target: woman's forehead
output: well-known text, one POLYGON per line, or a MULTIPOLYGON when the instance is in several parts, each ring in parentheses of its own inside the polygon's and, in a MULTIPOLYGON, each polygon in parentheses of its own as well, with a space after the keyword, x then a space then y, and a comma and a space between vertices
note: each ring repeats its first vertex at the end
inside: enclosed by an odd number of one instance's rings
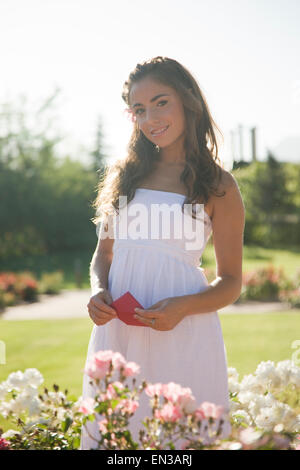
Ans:
POLYGON ((133 84, 130 91, 129 96, 129 101, 131 105, 135 104, 135 102, 139 102, 143 103, 144 102, 149 101, 156 95, 165 93, 169 95, 173 94, 173 89, 165 85, 154 80, 149 78, 145 78, 133 84))

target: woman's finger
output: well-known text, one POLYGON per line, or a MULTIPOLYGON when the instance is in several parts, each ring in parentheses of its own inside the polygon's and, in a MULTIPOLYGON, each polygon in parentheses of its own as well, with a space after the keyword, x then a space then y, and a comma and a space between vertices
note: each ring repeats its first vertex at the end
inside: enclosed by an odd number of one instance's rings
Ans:
POLYGON ((89 313, 93 315, 93 318, 99 321, 107 321, 113 319, 111 318, 115 318, 115 316, 110 313, 107 313, 103 311, 98 309, 94 306, 91 306, 89 309, 89 313))
POLYGON ((102 301, 95 299, 91 300, 91 302, 97 309, 103 311, 107 313, 114 314, 116 314, 115 310, 111 307, 102 301))

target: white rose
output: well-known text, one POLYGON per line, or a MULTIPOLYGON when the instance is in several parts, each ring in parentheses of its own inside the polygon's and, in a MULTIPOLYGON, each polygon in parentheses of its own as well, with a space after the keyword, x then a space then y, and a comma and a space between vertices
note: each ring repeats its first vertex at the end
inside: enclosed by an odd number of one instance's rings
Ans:
POLYGON ((265 388, 262 383, 260 383, 259 379, 251 374, 249 374, 244 376, 240 384, 240 390, 243 391, 250 391, 256 393, 264 393, 265 389, 265 388))
POLYGON ((44 380, 43 376, 38 369, 34 368, 29 368, 25 370, 24 375, 24 376, 29 384, 33 386, 38 387, 44 382, 44 380))
POLYGON ((277 402, 271 393, 266 394, 268 395, 262 395, 256 394, 253 398, 249 404, 249 410, 252 415, 254 418, 258 415, 259 415, 262 408, 272 407, 277 402))
POLYGON ((27 384, 27 380, 24 376, 24 374, 20 371, 16 371, 18 372, 12 372, 9 376, 7 380, 8 386, 10 391, 14 389, 18 391, 18 390, 22 390, 26 385, 27 384))
POLYGON ((259 415, 256 416, 255 420, 255 424, 260 428, 268 431, 273 429, 276 424, 277 424, 276 419, 274 415, 274 411, 272 407, 268 407, 266 408, 262 408, 260 411, 259 415))
POLYGON ((238 393, 240 390, 240 386, 239 382, 236 381, 233 377, 229 377, 228 380, 228 386, 229 392, 234 393, 238 393))
POLYGON ((292 374, 293 362, 289 360, 285 360, 277 363, 276 369, 282 383, 282 387, 284 387, 288 385, 292 374))
POLYGON ((244 405, 249 405, 252 401, 257 399, 257 394, 251 391, 241 391, 238 395, 237 397, 240 403, 244 405))
POLYGON ((260 383, 266 387, 273 387, 277 388, 280 387, 281 383, 281 379, 273 361, 262 361, 257 367, 255 374, 257 378, 259 383, 260 383))
POLYGON ((236 381, 238 381, 239 374, 236 369, 237 368, 232 367, 228 367, 227 371, 228 375, 228 378, 230 378, 236 381))
POLYGON ((41 400, 37 397, 28 397, 28 410, 29 416, 34 416, 39 414, 41 410, 40 401, 41 400))
POLYGON ((12 411, 11 408, 11 400, 8 402, 1 402, 0 405, 0 414, 5 418, 7 418, 10 411, 12 411))
POLYGON ((2 381, 4 382, 0 383, 0 400, 4 400, 8 392, 9 387, 9 383, 8 385, 7 381, 2 381))

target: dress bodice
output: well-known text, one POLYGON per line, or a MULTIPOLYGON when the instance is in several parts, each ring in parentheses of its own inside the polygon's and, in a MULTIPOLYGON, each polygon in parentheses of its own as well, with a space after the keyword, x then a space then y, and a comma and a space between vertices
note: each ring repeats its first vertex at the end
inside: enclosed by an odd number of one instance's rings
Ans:
POLYGON ((126 247, 141 247, 160 250, 164 253, 177 258, 194 266, 199 266, 199 261, 212 231, 211 219, 204 209, 204 204, 196 204, 196 219, 191 216, 192 205, 186 204, 183 212, 182 205, 186 197, 182 194, 144 188, 137 188, 134 197, 129 203, 124 205, 114 217, 113 227, 114 233, 114 239, 113 252, 126 247))

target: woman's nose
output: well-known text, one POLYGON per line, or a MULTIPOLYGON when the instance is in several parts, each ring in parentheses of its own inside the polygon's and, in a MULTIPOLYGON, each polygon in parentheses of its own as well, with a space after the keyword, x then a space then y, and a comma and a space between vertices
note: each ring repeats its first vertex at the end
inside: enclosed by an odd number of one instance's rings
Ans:
POLYGON ((154 109, 155 110, 148 110, 146 111, 146 115, 145 117, 147 122, 150 123, 155 122, 157 121, 159 116, 159 112, 158 111, 154 109))

